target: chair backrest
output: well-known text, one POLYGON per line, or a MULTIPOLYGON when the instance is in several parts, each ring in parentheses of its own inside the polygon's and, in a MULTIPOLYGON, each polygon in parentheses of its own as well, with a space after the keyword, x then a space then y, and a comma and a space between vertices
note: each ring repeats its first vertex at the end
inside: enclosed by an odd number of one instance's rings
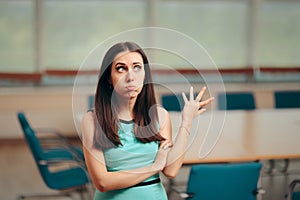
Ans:
POLYGON ((23 112, 18 112, 17 116, 20 123, 21 127, 23 131, 24 136, 29 147, 32 153, 36 164, 39 170, 39 171, 45 182, 47 182, 47 180, 45 179, 49 174, 50 173, 47 165, 41 165, 40 161, 43 160, 44 160, 45 156, 44 152, 39 140, 36 135, 35 131, 32 128, 23 112))
POLYGON ((275 104, 275 108, 300 108, 300 91, 275 91, 274 94, 275 104))
POLYGON ((228 93, 219 93, 217 97, 218 101, 218 109, 221 110, 253 110, 256 108, 255 103, 255 101, 253 93, 249 92, 232 92, 228 93))
POLYGON ((93 109, 94 107, 94 100, 95 96, 93 95, 89 95, 88 98, 88 106, 89 108, 87 109, 93 109))
POLYGON ((162 95, 161 99, 162 103, 162 105, 166 110, 171 111, 176 111, 180 112, 183 108, 184 105, 182 95, 180 94, 171 94, 169 95, 162 95))
MULTIPOLYGON (((80 188, 90 182, 90 180, 86 170, 84 166, 80 166, 68 167, 65 162, 61 169, 60 167, 54 170, 50 169, 51 162, 56 164, 61 163, 65 160, 70 161, 73 159, 75 165, 76 164, 75 160, 72 154, 69 149, 64 149, 60 147, 43 148, 34 130, 31 126, 23 112, 18 112, 17 115, 26 140, 29 147, 32 153, 40 174, 43 180, 48 187, 55 190, 72 189, 80 188)), ((79 162, 76 163, 80 164, 79 162)))
POLYGON ((298 190, 297 192, 293 192, 292 196, 292 200, 300 200, 300 193, 298 190))
POLYGON ((258 162, 250 162, 248 163, 235 163, 213 164, 205 164, 193 165, 190 172, 187 189, 187 194, 192 194, 192 198, 189 198, 189 200, 203 199, 208 200, 224 199, 237 200, 252 200, 256 199, 256 190, 262 164, 258 162))

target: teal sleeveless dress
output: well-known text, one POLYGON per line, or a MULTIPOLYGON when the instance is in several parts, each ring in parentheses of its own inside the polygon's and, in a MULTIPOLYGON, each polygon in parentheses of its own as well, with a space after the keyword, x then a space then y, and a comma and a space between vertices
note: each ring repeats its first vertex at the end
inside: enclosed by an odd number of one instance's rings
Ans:
MULTIPOLYGON (((149 165, 150 165, 154 162, 158 149, 158 142, 143 143, 137 140, 133 132, 134 125, 133 121, 127 121, 121 120, 118 133, 122 144, 118 148, 113 148, 103 151, 106 165, 108 171, 115 171, 126 170, 143 167, 149 165)), ((94 200, 156 200, 167 200, 167 196, 164 188, 161 182, 152 184, 140 186, 131 187, 123 189, 118 190, 114 190, 106 192, 101 192, 96 189, 95 193, 94 200)), ((159 174, 155 174, 144 181, 145 182, 157 180, 159 178, 159 174)))

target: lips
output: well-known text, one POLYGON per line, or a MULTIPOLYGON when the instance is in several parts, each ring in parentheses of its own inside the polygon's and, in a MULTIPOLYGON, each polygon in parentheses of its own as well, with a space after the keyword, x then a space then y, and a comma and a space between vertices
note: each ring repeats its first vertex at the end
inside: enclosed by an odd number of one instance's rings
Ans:
POLYGON ((138 89, 137 88, 136 86, 127 86, 126 89, 130 91, 134 91, 138 89))

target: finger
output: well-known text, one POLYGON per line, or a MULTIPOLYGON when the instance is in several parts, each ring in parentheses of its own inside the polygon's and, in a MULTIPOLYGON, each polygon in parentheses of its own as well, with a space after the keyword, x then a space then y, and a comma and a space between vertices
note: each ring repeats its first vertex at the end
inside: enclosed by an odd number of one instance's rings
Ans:
POLYGON ((160 148, 162 148, 170 141, 166 140, 162 140, 164 141, 161 141, 160 146, 160 148))
POLYGON ((202 87, 202 88, 198 94, 196 98, 196 101, 200 101, 202 99, 203 95, 204 94, 206 90, 206 86, 202 87))
POLYGON ((193 87, 190 87, 190 93, 189 97, 190 101, 193 100, 194 100, 193 87))
POLYGON ((204 108, 202 108, 198 111, 198 115, 200 115, 206 111, 206 109, 204 108))
POLYGON ((172 147, 172 145, 170 143, 169 145, 165 145, 162 149, 164 150, 168 150, 167 149, 172 147))
POLYGON ((168 142, 167 144, 163 145, 162 149, 165 150, 166 150, 172 147, 173 146, 172 143, 168 142))
POLYGON ((212 97, 204 101, 199 102, 199 107, 201 107, 205 106, 210 103, 214 100, 214 97, 212 97))
POLYGON ((165 141, 161 142, 160 147, 160 149, 166 150, 167 148, 171 148, 173 146, 172 141, 168 140, 163 140, 165 141))
POLYGON ((182 92, 182 96, 185 104, 186 103, 187 103, 188 100, 184 92, 182 92))

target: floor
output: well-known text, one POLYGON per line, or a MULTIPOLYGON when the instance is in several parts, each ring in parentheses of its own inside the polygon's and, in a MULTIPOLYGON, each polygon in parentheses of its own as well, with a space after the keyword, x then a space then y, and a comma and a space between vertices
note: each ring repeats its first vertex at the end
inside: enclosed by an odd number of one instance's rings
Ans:
MULTIPOLYGON (((47 188, 40 177, 31 154, 25 142, 21 140, 10 140, 6 141, 0 140, 0 164, 1 168, 0 173, 0 200, 15 200, 19 195, 37 193, 52 193, 56 192, 47 188)), ((263 172, 260 182, 261 187, 267 192, 261 197, 257 200, 285 200, 284 195, 286 194, 288 185, 292 180, 297 178, 300 179, 300 161, 291 161, 288 173, 282 173, 275 170, 271 176, 263 172)), ((183 167, 174 181, 175 184, 180 186, 184 189, 189 173, 189 167, 183 167)), ((172 192, 168 195, 170 200, 180 200, 181 198, 176 193, 172 192)), ((168 182, 166 178, 162 177, 164 185, 168 190, 168 182)), ((268 162, 263 162, 264 166, 263 171, 265 171, 268 164, 268 162)), ((74 199, 79 199, 79 195, 73 195, 74 199)), ((55 199, 71 199, 69 198, 56 198, 55 199)), ((278 162, 277 165, 283 164, 278 162)))

